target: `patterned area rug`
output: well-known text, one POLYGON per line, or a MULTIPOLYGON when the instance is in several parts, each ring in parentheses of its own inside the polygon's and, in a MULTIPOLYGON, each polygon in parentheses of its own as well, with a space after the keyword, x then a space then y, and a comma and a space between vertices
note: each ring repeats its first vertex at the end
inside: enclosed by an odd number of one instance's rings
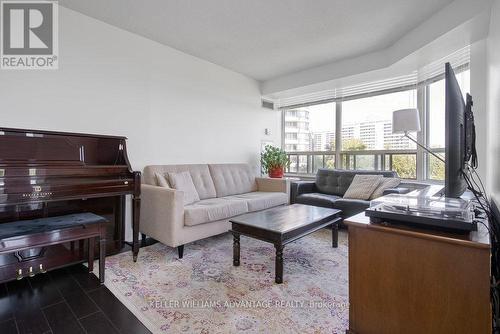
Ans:
POLYGON ((284 246, 284 284, 274 284, 274 248, 271 244, 241 236, 241 267, 232 267, 232 235, 226 234, 186 245, 183 260, 177 259, 177 250, 158 243, 141 249, 138 261, 134 263, 130 252, 119 254, 106 259, 106 286, 154 333, 344 333, 348 326, 348 289, 347 236, 345 232, 339 232, 339 248, 331 248, 331 231, 324 229, 284 246))

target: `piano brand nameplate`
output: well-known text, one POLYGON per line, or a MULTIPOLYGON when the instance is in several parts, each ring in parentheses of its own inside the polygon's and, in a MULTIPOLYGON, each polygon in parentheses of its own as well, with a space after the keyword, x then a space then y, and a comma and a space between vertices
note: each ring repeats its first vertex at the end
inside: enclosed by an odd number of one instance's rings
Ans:
POLYGON ((54 194, 51 192, 35 192, 31 193, 26 193, 22 194, 22 197, 25 198, 34 198, 38 199, 52 196, 54 194))

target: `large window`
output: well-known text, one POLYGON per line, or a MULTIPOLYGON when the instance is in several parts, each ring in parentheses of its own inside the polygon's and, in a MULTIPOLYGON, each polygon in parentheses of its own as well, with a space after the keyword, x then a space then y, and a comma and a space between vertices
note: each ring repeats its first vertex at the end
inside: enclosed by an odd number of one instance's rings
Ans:
MULTIPOLYGON (((392 114, 395 110, 409 108, 418 108, 423 121, 421 133, 410 133, 411 136, 429 146, 436 153, 444 156, 444 123, 445 103, 444 80, 429 80, 427 84, 416 85, 412 88, 391 89, 391 93, 375 93, 364 94, 357 98, 352 97, 333 99, 335 102, 285 109, 283 113, 283 146, 288 153, 292 162, 287 172, 294 174, 313 174, 321 167, 349 169, 382 170, 394 170, 404 179, 421 179, 444 180, 444 164, 416 147, 414 143, 402 135, 392 133, 392 114)), ((463 93, 469 92, 470 80, 470 71, 456 69, 457 77, 463 93)))

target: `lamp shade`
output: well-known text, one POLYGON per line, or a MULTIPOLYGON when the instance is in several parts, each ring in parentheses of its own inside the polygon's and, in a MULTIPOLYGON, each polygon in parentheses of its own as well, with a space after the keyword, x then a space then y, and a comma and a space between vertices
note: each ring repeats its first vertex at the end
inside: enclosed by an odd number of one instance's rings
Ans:
POLYGON ((392 123, 392 132, 395 133, 418 132, 421 131, 420 122, 418 109, 412 108, 410 109, 405 109, 397 110, 393 112, 392 123))

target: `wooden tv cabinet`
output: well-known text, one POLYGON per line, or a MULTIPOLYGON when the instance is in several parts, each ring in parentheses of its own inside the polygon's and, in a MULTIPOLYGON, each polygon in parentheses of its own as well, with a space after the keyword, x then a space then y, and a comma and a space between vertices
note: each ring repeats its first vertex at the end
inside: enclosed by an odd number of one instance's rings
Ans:
POLYGON ((349 251, 349 329, 346 333, 369 334, 385 334, 398 333, 414 334, 476 333, 491 333, 490 276, 490 243, 486 228, 479 224, 477 232, 473 232, 466 236, 454 235, 402 226, 371 224, 368 217, 361 213, 343 221, 348 227, 349 251))

